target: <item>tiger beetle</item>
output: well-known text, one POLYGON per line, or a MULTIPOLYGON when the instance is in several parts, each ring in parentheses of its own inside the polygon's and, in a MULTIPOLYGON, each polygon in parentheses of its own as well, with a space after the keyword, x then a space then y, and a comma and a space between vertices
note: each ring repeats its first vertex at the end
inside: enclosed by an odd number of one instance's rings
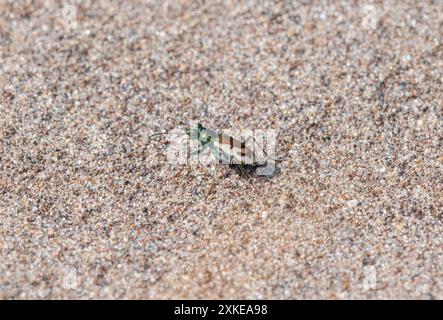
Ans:
MULTIPOLYGON (((220 133, 204 126, 200 122, 186 127, 184 131, 190 140, 198 143, 196 150, 188 154, 188 160, 191 155, 202 155, 205 150, 209 149, 212 156, 216 159, 219 164, 227 164, 231 167, 239 170, 243 172, 247 171, 255 170, 256 175, 272 177, 276 174, 275 160, 268 159, 266 153, 253 136, 249 136, 246 140, 239 140, 230 135, 224 133, 220 133), (252 139, 252 145, 250 142, 252 139)), ((157 133, 150 136, 151 137, 161 134, 168 134, 166 133, 157 133)), ((181 124, 186 124, 180 121, 181 124)))

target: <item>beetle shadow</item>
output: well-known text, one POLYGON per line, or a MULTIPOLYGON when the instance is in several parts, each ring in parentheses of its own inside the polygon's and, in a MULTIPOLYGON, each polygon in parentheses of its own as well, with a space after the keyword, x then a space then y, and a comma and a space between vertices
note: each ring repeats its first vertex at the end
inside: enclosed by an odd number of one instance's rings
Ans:
POLYGON ((278 167, 276 165, 274 168, 273 173, 269 175, 257 174, 257 169, 264 168, 251 165, 249 165, 229 164, 229 168, 236 172, 239 176, 240 178, 249 179, 253 178, 255 179, 264 178, 268 179, 272 179, 276 177, 280 171, 278 167))

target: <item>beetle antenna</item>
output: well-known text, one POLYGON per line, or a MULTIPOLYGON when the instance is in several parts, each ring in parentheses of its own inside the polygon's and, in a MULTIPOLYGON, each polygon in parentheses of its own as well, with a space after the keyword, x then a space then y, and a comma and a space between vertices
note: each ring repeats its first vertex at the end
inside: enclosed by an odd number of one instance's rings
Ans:
POLYGON ((168 132, 158 132, 160 133, 155 133, 149 136, 149 138, 151 138, 158 135, 165 135, 170 133, 168 132))

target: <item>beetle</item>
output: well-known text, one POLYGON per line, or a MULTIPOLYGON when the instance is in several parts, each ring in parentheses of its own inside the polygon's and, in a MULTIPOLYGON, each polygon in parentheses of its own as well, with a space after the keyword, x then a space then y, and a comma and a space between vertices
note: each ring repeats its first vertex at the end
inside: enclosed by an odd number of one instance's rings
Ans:
MULTIPOLYGON (((275 175, 275 162, 268 158, 266 153, 253 136, 249 136, 246 140, 238 139, 230 135, 206 127, 199 122, 185 128, 185 132, 189 139, 197 144, 195 150, 188 154, 188 158, 192 155, 201 156, 205 150, 209 149, 212 156, 216 159, 219 164, 227 164, 234 168, 238 169, 242 171, 254 169, 258 175, 271 176, 275 175)), ((151 137, 160 134, 168 134, 166 133, 158 133, 150 136, 151 137)))

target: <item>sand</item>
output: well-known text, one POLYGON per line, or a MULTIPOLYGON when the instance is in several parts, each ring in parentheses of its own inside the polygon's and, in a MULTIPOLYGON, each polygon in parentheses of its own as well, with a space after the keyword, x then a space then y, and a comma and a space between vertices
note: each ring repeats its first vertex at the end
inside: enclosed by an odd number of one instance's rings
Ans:
POLYGON ((190 298, 221 299, 380 299, 393 298, 443 299, 443 1, 377 1, 373 2, 321 1, 124 1, 0 1, 0 297, 4 299, 71 299, 75 298, 150 299, 190 298), (276 154, 284 160, 278 163, 278 173, 273 179, 244 175, 226 166, 179 166, 167 162, 168 140, 148 136, 177 126, 169 117, 202 122, 213 129, 244 128, 280 130, 276 154))

